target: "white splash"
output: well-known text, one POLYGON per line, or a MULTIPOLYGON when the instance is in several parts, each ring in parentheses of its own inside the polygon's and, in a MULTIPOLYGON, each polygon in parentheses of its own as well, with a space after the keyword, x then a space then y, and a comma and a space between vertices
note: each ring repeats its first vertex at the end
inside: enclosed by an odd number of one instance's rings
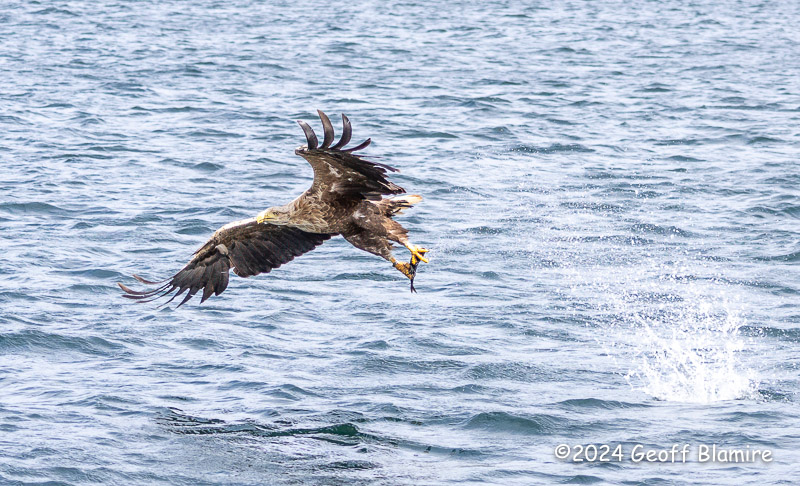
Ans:
POLYGON ((602 307, 609 320, 604 323, 607 332, 601 339, 603 345, 622 367, 626 379, 631 386, 660 400, 702 403, 758 397, 756 373, 746 363, 747 340, 739 331, 746 321, 740 314, 736 301, 731 299, 732 287, 720 281, 682 278, 684 268, 661 269, 659 277, 641 266, 634 272, 626 272, 592 285, 605 303, 602 307))
POLYGON ((541 181, 542 177, 569 177, 562 172, 552 171, 537 177, 537 182, 523 181, 518 188, 529 197, 519 202, 515 212, 532 266, 530 271, 555 288, 570 288, 564 298, 573 304, 575 318, 586 319, 589 331, 632 387, 659 400, 701 403, 729 400, 761 398, 758 392, 761 365, 756 360, 761 348, 740 333, 752 298, 742 286, 725 278, 731 271, 729 262, 703 258, 704 241, 684 241, 665 223, 661 231, 644 232, 644 242, 638 243, 630 228, 631 215, 636 213, 640 201, 630 207, 592 203, 579 184, 573 192, 548 192, 548 187, 565 186, 561 180, 541 181), (620 239, 628 233, 630 241, 620 239))
POLYGON ((706 403, 723 400, 729 400, 753 397, 756 393, 756 383, 752 373, 743 366, 739 356, 744 349, 744 341, 738 332, 744 321, 727 307, 723 307, 722 313, 716 312, 712 303, 705 301, 678 308, 677 312, 669 313, 663 321, 637 316, 638 340, 634 354, 633 367, 626 375, 629 383, 656 398, 664 400, 706 403))

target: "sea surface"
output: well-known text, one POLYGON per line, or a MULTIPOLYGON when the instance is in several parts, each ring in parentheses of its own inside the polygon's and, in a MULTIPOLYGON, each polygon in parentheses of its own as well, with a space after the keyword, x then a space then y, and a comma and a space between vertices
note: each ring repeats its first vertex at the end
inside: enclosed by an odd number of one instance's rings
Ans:
POLYGON ((798 484, 800 458, 800 3, 787 1, 489 1, 483 2, 3 1, 0 19, 0 485, 323 485, 556 484, 737 485, 798 484), (201 305, 196 297, 181 308, 123 300, 117 282, 137 287, 133 273, 155 280, 174 274, 219 226, 289 201, 310 185, 313 171, 293 150, 306 142, 295 120, 304 119, 321 132, 316 109, 351 118, 355 142, 373 138, 365 157, 400 168, 393 180, 425 201, 399 218, 415 243, 432 249, 416 280, 417 295, 389 264, 337 238, 265 276, 232 279, 227 292, 201 305), (771 462, 699 462, 703 444, 725 449, 769 450, 771 462), (635 462, 631 451, 667 449, 689 445, 687 462, 635 462), (621 446, 622 459, 573 461, 577 450, 621 446), (570 447, 570 458, 556 457, 559 444, 570 447))

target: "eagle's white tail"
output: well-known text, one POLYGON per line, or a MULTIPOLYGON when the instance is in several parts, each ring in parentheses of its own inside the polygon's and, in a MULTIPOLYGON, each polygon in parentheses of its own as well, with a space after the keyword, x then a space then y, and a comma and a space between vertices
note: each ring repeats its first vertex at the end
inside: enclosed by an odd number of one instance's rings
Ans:
POLYGON ((390 198, 385 198, 378 202, 378 205, 387 216, 391 216, 402 213, 403 210, 411 207, 415 204, 421 202, 423 198, 419 195, 403 195, 390 198))

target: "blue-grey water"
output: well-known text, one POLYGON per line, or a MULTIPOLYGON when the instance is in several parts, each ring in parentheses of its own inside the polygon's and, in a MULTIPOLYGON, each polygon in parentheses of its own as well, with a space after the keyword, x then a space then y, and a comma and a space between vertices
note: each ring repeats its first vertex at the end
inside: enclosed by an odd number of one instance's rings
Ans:
POLYGON ((28 2, 8 0, 0 15, 0 484, 94 485, 361 484, 796 484, 800 460, 800 271, 800 8, 796 2, 746 1, 351 2, 28 2), (291 200, 311 183, 311 168, 292 151, 305 142, 296 118, 318 124, 316 108, 353 121, 354 140, 374 139, 364 154, 402 170, 393 180, 426 200, 401 218, 416 243, 432 249, 411 295, 407 281, 384 261, 337 239, 265 276, 232 280, 227 292, 199 306, 197 298, 179 309, 125 301, 115 283, 135 284, 130 274, 160 279, 174 273, 218 226, 291 200), (580 463, 555 458, 554 448, 559 444, 623 446, 623 461, 580 463), (698 445, 771 450, 773 462, 698 463, 698 445), (689 443, 693 452, 685 463, 635 463, 627 456, 638 443, 651 450, 689 443))

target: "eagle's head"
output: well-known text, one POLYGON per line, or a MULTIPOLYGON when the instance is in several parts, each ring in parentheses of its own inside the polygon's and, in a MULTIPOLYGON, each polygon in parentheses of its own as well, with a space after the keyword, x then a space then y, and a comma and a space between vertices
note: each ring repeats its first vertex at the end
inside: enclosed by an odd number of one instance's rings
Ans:
POLYGON ((271 207, 261 213, 257 216, 257 223, 266 223, 276 225, 285 225, 290 223, 291 215, 289 210, 284 205, 279 207, 271 207))

